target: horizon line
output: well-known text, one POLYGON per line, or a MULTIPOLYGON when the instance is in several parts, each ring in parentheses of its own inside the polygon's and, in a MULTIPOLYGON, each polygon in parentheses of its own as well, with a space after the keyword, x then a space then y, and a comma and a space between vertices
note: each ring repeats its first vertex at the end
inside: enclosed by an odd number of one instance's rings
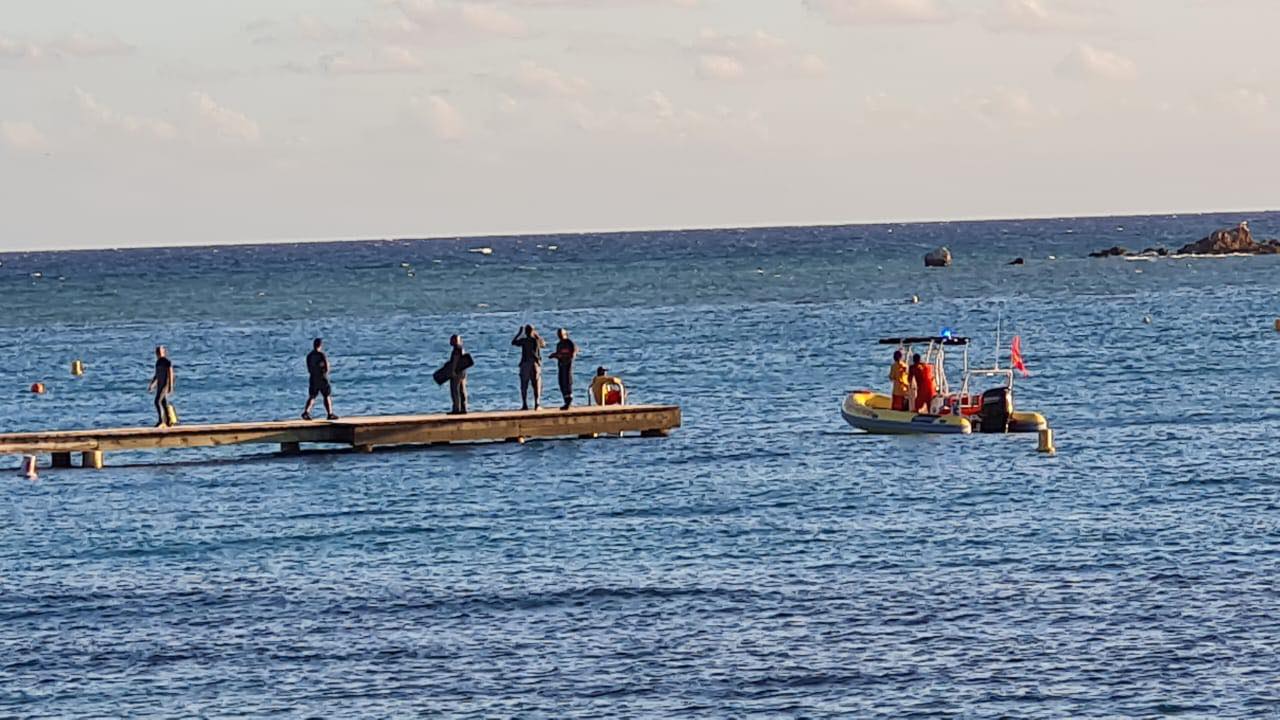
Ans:
POLYGON ((1277 213, 1280 209, 1246 209, 1171 211, 1125 211, 1118 214, 1087 212, 1056 215, 1002 216, 976 216, 944 218, 859 220, 848 222, 770 222, 754 224, 712 224, 684 226, 656 226, 637 228, 574 229, 565 230, 453 233, 419 235, 395 233, 377 235, 288 238, 232 239, 227 241, 100 246, 71 246, 57 249, 37 248, 5 250, 0 248, 0 253, 44 253, 179 249, 213 249, 225 247, 250 247, 272 245, 293 245, 380 242, 419 242, 455 240, 510 239, 616 234, 627 235, 715 231, 862 227, 892 225, 936 225, 962 223, 1118 219, 1152 217, 1200 216, 1239 213, 1277 213))

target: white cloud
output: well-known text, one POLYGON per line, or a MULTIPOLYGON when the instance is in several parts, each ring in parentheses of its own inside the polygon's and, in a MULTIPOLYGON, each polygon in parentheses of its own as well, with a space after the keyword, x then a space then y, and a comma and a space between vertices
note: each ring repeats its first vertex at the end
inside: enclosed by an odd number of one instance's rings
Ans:
POLYGON ((286 66, 290 69, 306 72, 315 71, 330 75, 357 75, 411 73, 422 70, 425 66, 413 51, 398 45, 387 45, 353 57, 345 53, 332 53, 321 56, 314 66, 286 66))
POLYGON ((832 23, 850 25, 947 22, 953 18, 952 14, 936 0, 804 0, 804 7, 820 15, 832 23))
POLYGON ((123 132, 127 134, 163 140, 173 140, 177 135, 177 130, 173 125, 163 120, 119 113, 101 103, 91 94, 78 87, 75 90, 82 113, 95 126, 104 127, 123 132))
POLYGON ((527 28, 524 22, 494 4, 469 2, 445 2, 441 0, 396 0, 394 7, 399 11, 399 15, 381 19, 374 24, 377 32, 394 35, 420 35, 424 33, 440 33, 447 34, 462 30, 507 37, 519 37, 527 34, 527 28))
POLYGON ((134 51, 133 47, 110 35, 92 35, 81 33, 72 33, 43 42, 22 41, 0 36, 0 60, 5 59, 35 63, 73 58, 92 58, 129 55, 134 51))
POLYGON ((735 58, 727 55, 715 54, 705 54, 699 56, 697 62, 697 72, 702 77, 722 81, 737 80, 743 78, 747 72, 741 62, 735 58))
POLYGON ((1063 74, 1115 81, 1131 80, 1137 76, 1137 67, 1134 61, 1120 54, 1101 49, 1088 44, 1081 44, 1074 49, 1058 68, 1063 74))
POLYGON ((29 122, 0 121, 0 138, 6 146, 16 151, 23 152, 42 152, 49 147, 48 140, 41 130, 29 122))
POLYGON ((466 135, 467 129, 465 119, 457 108, 442 96, 434 94, 424 99, 415 97, 410 99, 411 105, 417 114, 424 118, 430 125, 437 138, 447 141, 452 141, 460 139, 466 135))
POLYGON ((723 80, 738 79, 761 69, 790 72, 811 77, 826 75, 827 63, 817 54, 806 52, 794 52, 786 40, 759 29, 747 34, 729 34, 703 29, 688 48, 696 54, 697 73, 703 77, 723 80))
POLYGON ((1000 87, 984 97, 978 98, 975 105, 980 116, 993 125, 1005 126, 1028 127, 1055 116, 1056 112, 1050 109, 1044 108, 1037 104, 1026 91, 1014 88, 1000 87))
POLYGON ((566 97, 579 96, 587 92, 590 87, 586 80, 551 69, 529 60, 524 60, 520 65, 516 74, 516 80, 522 89, 533 94, 566 97))
POLYGON ((1071 30, 1084 26, 1086 23, 1083 17, 1065 12, 1053 6, 1047 5, 1045 0, 1003 0, 986 16, 986 24, 989 29, 998 32, 1051 32, 1071 30))
POLYGON ((261 138, 261 132, 257 123, 241 112, 222 106, 206 93, 194 92, 189 96, 193 106, 202 122, 222 139, 232 142, 257 143, 261 138))

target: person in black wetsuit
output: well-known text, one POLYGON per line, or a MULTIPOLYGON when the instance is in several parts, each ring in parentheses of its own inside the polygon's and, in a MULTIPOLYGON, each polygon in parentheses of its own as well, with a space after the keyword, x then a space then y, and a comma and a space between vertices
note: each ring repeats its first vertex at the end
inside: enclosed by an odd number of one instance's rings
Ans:
POLYGON ((158 418, 157 427, 165 427, 170 426, 170 404, 168 399, 174 388, 175 382, 175 374, 171 360, 167 356, 167 349, 163 346, 157 346, 155 350, 156 360, 154 374, 148 386, 148 390, 155 392, 154 403, 158 418))
POLYGON ((452 403, 451 414, 461 415, 468 413, 467 402, 467 370, 469 366, 469 357, 463 348, 463 343, 460 335, 455 334, 449 339, 452 350, 448 365, 450 392, 452 403))
POLYGON ((555 351, 550 356, 558 361, 558 376, 559 388, 564 400, 561 410, 568 410, 572 404, 573 398, 573 362, 578 353, 576 345, 569 337, 568 329, 560 328, 557 332, 558 340, 555 351))
POLYGON ((521 358, 519 366, 522 403, 522 410, 529 410, 528 398, 529 390, 533 389, 534 403, 534 410, 540 409, 541 383, 541 361, 540 350, 545 347, 545 343, 532 325, 525 325, 517 333, 511 344, 521 349, 521 358))
POLYGON ((311 412, 317 396, 322 394, 328 420, 335 420, 339 418, 333 412, 331 395, 332 391, 329 379, 329 365, 326 354, 322 350, 323 340, 317 337, 313 342, 313 349, 306 357, 306 363, 309 376, 309 388, 308 399, 301 417, 305 420, 312 420, 311 412))

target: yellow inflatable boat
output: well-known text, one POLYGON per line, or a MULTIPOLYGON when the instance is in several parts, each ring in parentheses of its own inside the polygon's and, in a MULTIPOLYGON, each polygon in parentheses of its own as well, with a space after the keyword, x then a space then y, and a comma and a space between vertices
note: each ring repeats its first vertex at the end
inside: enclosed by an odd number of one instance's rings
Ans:
POLYGON ((879 341, 883 345, 898 345, 908 358, 914 345, 928 345, 922 360, 933 367, 939 391, 926 412, 894 411, 892 397, 869 390, 859 390, 848 393, 842 405, 842 416, 849 425, 869 433, 880 434, 968 434, 976 432, 991 433, 1032 433, 1047 429, 1048 424, 1043 415, 1035 412, 1015 411, 1013 403, 1013 370, 998 368, 970 370, 968 366, 968 338, 943 337, 892 338, 879 341), (952 392, 947 382, 945 362, 947 348, 964 348, 964 380, 958 392, 952 392), (980 392, 974 389, 975 383, 995 378, 999 384, 980 392))

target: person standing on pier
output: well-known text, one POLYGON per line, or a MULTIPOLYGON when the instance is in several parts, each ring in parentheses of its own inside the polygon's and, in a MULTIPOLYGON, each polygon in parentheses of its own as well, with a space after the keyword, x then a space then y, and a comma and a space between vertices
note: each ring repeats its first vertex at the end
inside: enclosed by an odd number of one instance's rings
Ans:
POLYGON ((519 368, 522 402, 522 410, 529 410, 528 396, 531 388, 533 392, 534 410, 540 409, 541 384, 541 351, 545 346, 545 342, 537 333, 534 327, 530 324, 521 328, 511 342, 512 346, 521 348, 521 356, 519 368))
POLYGON ((171 425, 171 406, 169 402, 169 396, 173 391, 175 383, 175 374, 171 360, 167 356, 167 349, 163 346, 156 346, 155 351, 156 360, 154 374, 148 386, 148 391, 155 391, 154 403, 158 418, 157 427, 167 427, 171 425))
POLYGON ((329 374, 330 369, 327 357, 322 348, 324 341, 320 338, 315 338, 313 342, 313 349, 306 357, 306 364, 309 376, 309 390, 308 399, 301 417, 305 420, 312 420, 311 412, 317 396, 322 394, 328 420, 335 420, 339 418, 333 412, 329 374))
POLYGON ((555 351, 550 356, 558 361, 558 376, 559 388, 564 400, 561 410, 568 410, 572 404, 573 396, 573 362, 578 353, 576 345, 569 337, 568 329, 560 328, 557 332, 558 340, 555 351))
POLYGON ((461 336, 456 334, 450 337, 450 344, 452 348, 450 359, 446 367, 449 380, 452 407, 451 414, 462 415, 468 413, 467 402, 467 371, 474 363, 470 355, 464 350, 461 336))

